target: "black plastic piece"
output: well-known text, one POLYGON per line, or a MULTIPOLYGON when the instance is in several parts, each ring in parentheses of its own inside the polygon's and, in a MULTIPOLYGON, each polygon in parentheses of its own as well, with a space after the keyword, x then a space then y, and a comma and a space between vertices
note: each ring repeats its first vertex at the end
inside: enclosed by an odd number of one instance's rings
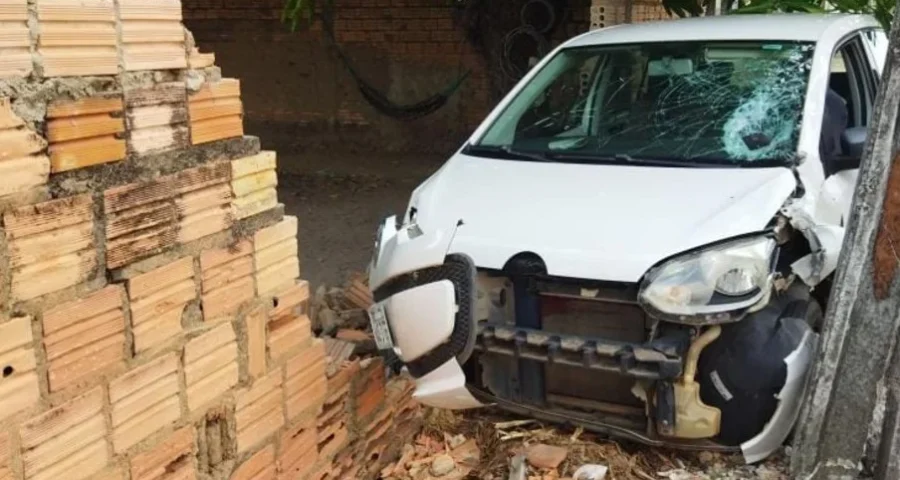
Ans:
POLYGON ((661 434, 667 436, 673 436, 675 432, 676 420, 676 415, 674 387, 672 382, 664 381, 659 381, 656 387, 656 405, 655 412, 657 431, 661 434))
POLYGON ((689 343, 681 342, 676 335, 671 340, 662 338, 648 344, 634 344, 597 338, 566 335, 532 329, 483 323, 478 326, 478 342, 475 348, 482 352, 515 357, 522 361, 534 361, 539 363, 568 365, 617 373, 637 378, 652 379, 674 379, 682 374, 683 358, 689 343), (665 348, 659 351, 653 346, 657 343, 665 348))
POLYGON ((721 336, 701 353, 698 369, 701 399, 706 404, 720 409, 722 413, 721 430, 718 440, 727 445, 738 445, 749 440, 758 434, 770 420, 778 404, 776 396, 785 385, 787 370, 785 358, 798 348, 805 334, 811 330, 805 318, 812 309, 809 300, 793 300, 788 296, 783 296, 762 310, 747 316, 744 320, 736 324, 723 326, 721 336))
MULTIPOLYGON (((540 330, 542 326, 541 305, 540 293, 536 281, 537 277, 546 273, 546 268, 542 260, 538 256, 527 253, 522 253, 510 259, 505 266, 504 270, 509 276, 513 286, 514 300, 515 325, 522 328, 540 330)), ((513 384, 518 386, 517 391, 511 393, 514 400, 526 402, 535 405, 543 405, 545 401, 545 374, 544 367, 541 362, 530 358, 523 358, 523 354, 527 348, 523 333, 515 342, 514 346, 518 367, 513 374, 516 378, 513 384)))
MULTIPOLYGON (((539 362, 532 359, 521 358, 521 352, 525 347, 525 335, 519 335, 515 341, 516 355, 518 361, 519 393, 520 399, 529 403, 539 405, 543 404, 545 399, 544 372, 543 365, 539 362)), ((517 326, 538 330, 542 327, 540 307, 540 295, 531 288, 532 279, 528 277, 517 277, 512 280, 514 293, 515 322, 517 326)))

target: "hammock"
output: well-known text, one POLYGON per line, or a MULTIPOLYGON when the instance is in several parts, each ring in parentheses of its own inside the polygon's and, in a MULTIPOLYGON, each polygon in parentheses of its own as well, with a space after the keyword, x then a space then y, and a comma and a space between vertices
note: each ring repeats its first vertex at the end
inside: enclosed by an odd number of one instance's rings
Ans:
POLYGON ((350 60, 339 46, 335 38, 333 30, 333 20, 330 9, 326 7, 323 11, 322 22, 327 36, 342 62, 354 80, 361 94, 372 107, 382 114, 396 119, 408 121, 418 119, 430 115, 444 106, 452 95, 458 91, 472 71, 467 71, 442 91, 418 102, 412 104, 402 105, 393 102, 367 82, 357 71, 350 60))

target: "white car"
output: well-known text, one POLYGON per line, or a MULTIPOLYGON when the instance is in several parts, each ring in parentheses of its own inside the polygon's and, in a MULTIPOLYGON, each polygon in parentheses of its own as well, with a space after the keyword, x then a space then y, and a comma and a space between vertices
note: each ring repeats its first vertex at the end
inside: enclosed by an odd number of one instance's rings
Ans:
POLYGON ((425 405, 462 410, 490 405, 541 419, 571 424, 652 445, 739 452, 751 463, 764 459, 786 442, 796 421, 843 237, 887 46, 885 34, 873 17, 856 15, 772 14, 720 16, 618 26, 592 31, 567 41, 536 65, 491 113, 460 150, 413 192, 407 211, 380 224, 369 275, 376 302, 369 314, 380 351, 416 378, 416 398, 425 405))

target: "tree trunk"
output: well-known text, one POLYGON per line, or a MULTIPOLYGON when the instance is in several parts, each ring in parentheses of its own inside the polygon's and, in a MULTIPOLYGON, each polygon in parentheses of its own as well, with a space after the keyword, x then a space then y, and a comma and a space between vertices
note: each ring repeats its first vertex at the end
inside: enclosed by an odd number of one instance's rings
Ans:
MULTIPOLYGON (((900 330, 900 282, 894 281, 900 271, 900 158, 897 154, 897 119, 900 108, 900 49, 893 47, 889 51, 869 131, 869 138, 860 172, 852 209, 817 356, 797 430, 792 466, 796 478, 812 479, 852 478, 860 473, 867 446, 876 464, 873 469, 879 478, 894 480, 900 478, 897 459, 890 459, 890 452, 900 452, 900 416, 897 411, 900 394, 896 378, 889 382, 887 372, 900 372, 900 356, 893 354, 900 330)), ((889 36, 891 46, 900 45, 900 30, 896 17, 889 36)))

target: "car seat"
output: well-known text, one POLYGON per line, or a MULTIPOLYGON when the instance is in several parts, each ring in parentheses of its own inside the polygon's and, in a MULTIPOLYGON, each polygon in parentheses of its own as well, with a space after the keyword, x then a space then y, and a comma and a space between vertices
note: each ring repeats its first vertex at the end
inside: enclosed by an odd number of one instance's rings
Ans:
POLYGON ((846 100, 830 87, 826 94, 823 116, 823 121, 820 138, 819 154, 827 177, 835 171, 834 163, 843 153, 841 139, 844 132, 848 126, 849 112, 846 100))

